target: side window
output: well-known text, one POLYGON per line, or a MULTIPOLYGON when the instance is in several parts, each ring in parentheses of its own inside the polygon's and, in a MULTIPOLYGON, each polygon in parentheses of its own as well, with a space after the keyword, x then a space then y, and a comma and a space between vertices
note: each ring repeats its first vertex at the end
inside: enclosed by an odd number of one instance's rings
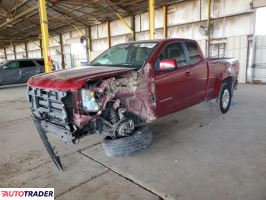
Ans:
POLYGON ((169 44, 160 54, 159 57, 160 60, 167 59, 172 59, 176 60, 177 66, 178 67, 182 67, 186 65, 187 64, 185 55, 182 44, 180 42, 178 43, 169 44))
POLYGON ((44 66, 44 61, 42 60, 36 60, 36 61, 40 66, 44 66))
POLYGON ((186 42, 186 44, 188 52, 190 59, 190 64, 195 64, 201 61, 201 54, 199 50, 198 49, 198 45, 197 47, 196 43, 192 42, 186 42))
POLYGON ((20 61, 20 67, 22 68, 33 67, 36 65, 31 61, 20 61))
POLYGON ((12 61, 14 62, 11 62, 7 64, 6 65, 8 69, 14 69, 19 67, 19 63, 16 61, 12 61))

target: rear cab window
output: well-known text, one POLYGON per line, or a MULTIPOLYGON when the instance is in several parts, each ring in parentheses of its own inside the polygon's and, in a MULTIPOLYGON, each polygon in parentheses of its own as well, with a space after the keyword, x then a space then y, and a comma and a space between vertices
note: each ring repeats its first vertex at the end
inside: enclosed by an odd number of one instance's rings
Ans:
POLYGON ((188 52, 188 56, 190 61, 190 65, 193 65, 198 63, 202 60, 201 53, 199 49, 197 44, 194 42, 185 42, 186 47, 188 52))
POLYGON ((172 59, 176 60, 177 66, 178 67, 183 67, 187 65, 186 57, 185 54, 182 43, 181 42, 178 42, 174 43, 167 45, 165 49, 160 53, 159 58, 160 61, 166 59, 172 59))

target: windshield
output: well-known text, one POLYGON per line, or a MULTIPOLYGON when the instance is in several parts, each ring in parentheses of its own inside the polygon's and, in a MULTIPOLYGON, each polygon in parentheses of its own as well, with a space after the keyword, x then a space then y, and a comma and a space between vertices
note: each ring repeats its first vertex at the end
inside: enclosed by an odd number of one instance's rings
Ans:
POLYGON ((108 65, 109 66, 124 67, 140 69, 145 63, 153 51, 157 43, 153 42, 155 43, 141 43, 123 44, 117 45, 109 49, 102 54, 94 60, 91 64, 95 66, 104 66, 108 65))

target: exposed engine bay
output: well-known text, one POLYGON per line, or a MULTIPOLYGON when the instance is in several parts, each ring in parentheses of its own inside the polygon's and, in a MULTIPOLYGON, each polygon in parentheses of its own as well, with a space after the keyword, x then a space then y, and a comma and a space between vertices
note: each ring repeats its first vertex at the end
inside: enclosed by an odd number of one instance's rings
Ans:
POLYGON ((29 99, 32 104, 32 113, 34 118, 38 119, 45 131, 57 136, 69 143, 75 143, 84 135, 96 133, 114 138, 129 136, 136 127, 152 118, 153 116, 149 102, 148 87, 147 81, 140 82, 141 78, 137 76, 137 72, 133 72, 133 73, 121 75, 116 77, 107 78, 102 80, 93 80, 89 81, 79 90, 64 91, 33 88, 29 87, 28 89, 29 99))
POLYGON ((74 125, 80 128, 86 129, 90 132, 95 132, 107 135, 116 138, 130 135, 130 133, 134 130, 135 124, 142 120, 137 121, 130 115, 127 110, 123 105, 121 101, 116 96, 116 94, 122 91, 122 85, 113 78, 105 80, 101 81, 89 82, 80 92, 77 98, 82 97, 78 101, 77 107, 74 111, 73 121, 74 125))

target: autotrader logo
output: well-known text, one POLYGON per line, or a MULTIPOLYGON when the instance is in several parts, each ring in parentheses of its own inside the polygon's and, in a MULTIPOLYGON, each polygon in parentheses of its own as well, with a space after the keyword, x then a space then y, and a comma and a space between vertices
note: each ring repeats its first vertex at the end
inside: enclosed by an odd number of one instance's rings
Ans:
POLYGON ((54 200, 54 188, 0 188, 0 200, 54 200))

